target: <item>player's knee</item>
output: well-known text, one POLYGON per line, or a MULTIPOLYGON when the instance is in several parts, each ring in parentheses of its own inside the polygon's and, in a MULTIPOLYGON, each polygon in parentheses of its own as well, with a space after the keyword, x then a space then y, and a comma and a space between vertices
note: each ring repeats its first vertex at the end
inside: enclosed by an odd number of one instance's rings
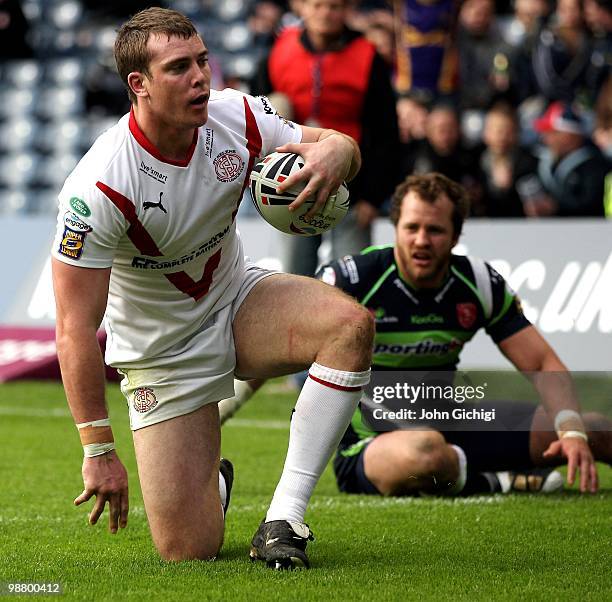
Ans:
POLYGON ((331 330, 334 336, 341 337, 345 345, 349 348, 355 347, 357 349, 370 351, 372 347, 375 331, 375 327, 373 318, 371 314, 367 309, 355 302, 349 299, 342 299, 339 303, 338 307, 333 309, 333 323, 331 326, 331 330))
POLYGON ((604 431, 609 430, 611 424, 610 420, 603 415, 599 413, 595 412, 589 412, 582 415, 585 426, 587 431, 592 432, 604 431))
POLYGON ((435 431, 414 431, 410 433, 409 441, 403 448, 400 458, 404 465, 404 473, 409 475, 418 477, 431 475, 435 476, 444 468, 444 463, 446 444, 444 437, 439 433, 435 431))
POLYGON ((612 462, 612 421, 602 414, 593 412, 583 414, 583 419, 589 439, 589 443, 596 460, 607 462, 612 462))
POLYGON ((446 442, 442 434, 433 430, 424 430, 420 431, 411 431, 411 444, 417 452, 424 455, 428 455, 436 453, 442 450, 446 446, 446 442))
POLYGON ((211 541, 190 541, 186 538, 168 536, 157 540, 156 547, 161 558, 166 561, 173 562, 192 560, 200 560, 204 561, 213 559, 217 556, 221 546, 221 542, 211 541))
POLYGON ((431 431, 415 432, 410 432, 404 445, 398 445, 393 451, 393 470, 389 471, 375 484, 383 495, 402 495, 406 493, 423 490, 430 491, 435 490, 437 483, 447 479, 446 445, 443 437, 438 433, 431 431))

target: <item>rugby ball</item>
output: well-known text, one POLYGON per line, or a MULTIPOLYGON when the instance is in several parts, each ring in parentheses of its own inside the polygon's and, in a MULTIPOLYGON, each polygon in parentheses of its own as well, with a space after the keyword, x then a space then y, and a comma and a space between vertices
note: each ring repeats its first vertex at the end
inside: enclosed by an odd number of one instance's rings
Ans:
POLYGON ((314 198, 308 198, 295 212, 290 212, 287 207, 291 204, 306 185, 303 181, 282 193, 277 193, 276 188, 291 175, 304 166, 304 159, 298 154, 276 152, 267 156, 260 162, 254 166, 250 176, 250 189, 253 202, 260 215, 270 224, 284 233, 302 236, 312 236, 321 234, 335 227, 347 214, 349 203, 349 194, 345 183, 342 184, 336 194, 330 196, 321 211, 310 218, 304 217, 314 203, 314 198))

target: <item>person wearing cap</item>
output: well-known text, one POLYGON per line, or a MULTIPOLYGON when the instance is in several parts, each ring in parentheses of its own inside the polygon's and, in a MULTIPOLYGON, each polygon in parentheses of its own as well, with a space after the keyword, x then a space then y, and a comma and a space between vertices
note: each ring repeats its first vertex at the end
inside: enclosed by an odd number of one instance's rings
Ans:
POLYGON ((590 139, 587 129, 579 116, 568 103, 557 101, 551 103, 543 115, 534 122, 534 129, 541 135, 544 146, 541 153, 538 165, 538 176, 546 194, 540 196, 538 202, 530 203, 525 207, 526 214, 533 216, 572 216, 576 217, 603 216, 604 180, 612 165, 590 139))

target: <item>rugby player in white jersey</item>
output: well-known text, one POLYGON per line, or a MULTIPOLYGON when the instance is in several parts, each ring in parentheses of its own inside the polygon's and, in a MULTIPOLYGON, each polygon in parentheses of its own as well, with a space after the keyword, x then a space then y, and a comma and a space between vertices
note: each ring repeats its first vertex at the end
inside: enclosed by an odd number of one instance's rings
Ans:
POLYGON ((335 449, 357 405, 362 387, 368 382, 374 328, 369 312, 343 293, 315 280, 267 272, 245 262, 234 218, 251 169, 256 160, 275 150, 301 153, 306 166, 282 185, 286 189, 301 180, 307 185, 292 205, 296 207, 315 194, 314 214, 345 179, 353 178, 361 162, 355 141, 335 131, 300 126, 281 119, 262 100, 231 90, 211 91, 206 47, 190 21, 178 12, 152 7, 137 14, 120 28, 114 50, 118 70, 132 100, 132 111, 100 137, 68 178, 60 194, 57 234, 53 244, 53 275, 57 309, 57 345, 66 394, 85 449, 83 465, 84 492, 75 499, 77 505, 96 497, 89 521, 96 524, 108 501, 111 532, 128 524, 128 484, 126 472, 116 452, 104 397, 104 372, 96 332, 106 311, 107 346, 106 361, 123 373, 122 390, 127 398, 144 503, 153 539, 162 559, 209 559, 216 556, 223 540, 224 518, 233 476, 230 463, 220 464, 220 432, 217 402, 233 394, 233 376, 263 378, 309 368, 309 376, 294 409, 285 466, 267 513, 252 542, 251 555, 274 568, 308 567, 305 545, 312 536, 303 516, 315 485, 335 449))

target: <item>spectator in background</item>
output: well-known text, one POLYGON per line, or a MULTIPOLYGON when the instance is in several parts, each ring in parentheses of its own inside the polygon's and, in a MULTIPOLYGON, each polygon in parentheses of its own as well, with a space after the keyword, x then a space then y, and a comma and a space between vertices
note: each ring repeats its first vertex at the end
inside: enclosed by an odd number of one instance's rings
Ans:
POLYGON ((289 9, 282 15, 281 22, 281 29, 288 27, 297 27, 301 26, 302 22, 301 13, 303 2, 305 0, 289 0, 287 3, 289 9))
POLYGON ((546 102, 558 100, 572 102, 578 97, 589 98, 592 103, 592 94, 596 91, 587 89, 587 74, 590 65, 593 48, 587 31, 584 24, 580 0, 558 0, 556 9, 547 25, 539 33, 533 47, 526 45, 521 57, 517 79, 519 87, 519 96, 520 100, 539 95, 546 102))
POLYGON ((480 202, 483 195, 479 183, 481 179, 475 154, 462 143, 458 114, 452 105, 444 102, 434 106, 427 117, 426 126, 426 138, 414 144, 407 154, 402 157, 402 171, 403 175, 438 172, 463 185, 469 191, 474 210, 477 215, 481 215, 480 202))
POLYGON ((258 0, 251 8, 247 21, 247 25, 250 31, 253 35, 254 44, 259 47, 267 48, 271 47, 274 41, 276 32, 280 24, 283 13, 281 6, 278 3, 271 0, 258 0))
MULTIPOLYGON (((594 49, 591 65, 590 78, 594 83, 594 87, 599 90, 595 108, 595 130, 593 134, 593 140, 608 159, 612 161, 612 8, 612 0, 585 0, 584 8, 586 21, 594 37, 593 43, 594 49)), ((612 173, 606 175, 604 209, 607 217, 612 219, 612 173)))
POLYGON ((390 76, 394 67, 396 53, 395 48, 394 32, 383 23, 375 21, 369 21, 364 32, 365 37, 376 47, 378 53, 384 60, 389 70, 390 76))
POLYGON ((587 74, 587 85, 598 93, 609 78, 612 72, 612 0, 584 0, 584 14, 586 23, 593 35, 592 44, 593 48, 590 67, 587 74))
POLYGON ((415 93, 400 96, 397 101, 396 106, 399 132, 400 142, 405 152, 409 152, 414 145, 426 137, 426 128, 428 113, 427 98, 415 93))
MULTIPOLYGON (((254 92, 259 94, 282 93, 290 100, 294 120, 319 127, 336 129, 353 137, 360 145, 363 163, 360 173, 349 186, 353 206, 344 221, 328 234, 334 257, 358 252, 371 244, 370 226, 384 200, 391 194, 397 179, 398 141, 395 101, 387 66, 372 44, 361 35, 348 29, 344 24, 350 0, 304 0, 301 8, 304 24, 303 28, 288 28, 281 32, 261 70, 254 86, 254 92)), ((287 254, 285 268, 292 273, 313 276, 318 264, 317 252, 321 241, 320 237, 286 237, 285 241, 287 254)))
POLYGON ((603 37, 609 39, 612 34, 612 0, 584 0, 584 14, 585 20, 590 30, 594 33, 596 37, 603 37))
POLYGON ((610 163, 588 137, 584 124, 569 104, 558 101, 551 104, 542 117, 534 122, 534 127, 542 136, 545 147, 539 160, 538 175, 547 195, 531 205, 526 205, 526 212, 533 216, 602 216, 604 212, 604 180, 611 167, 610 163))
POLYGON ((503 39, 495 21, 494 4, 493 0, 466 0, 460 10, 457 42, 459 53, 460 85, 459 96, 461 109, 486 109, 497 96, 510 94, 510 63, 513 57, 513 50, 503 39))
POLYGON ((612 160, 612 76, 610 76, 601 88, 595 107, 595 129, 593 133, 593 140, 608 159, 612 160))
POLYGON ((503 22, 503 30, 502 34, 506 42, 514 48, 518 49, 526 44, 531 45, 533 39, 537 34, 542 25, 543 21, 550 11, 549 0, 515 0, 514 5, 514 14, 510 19, 503 22))
POLYGON ((534 174, 537 170, 537 159, 526 149, 518 146, 518 120, 515 109, 505 102, 493 106, 486 114, 483 136, 484 148, 481 154, 479 163, 482 179, 484 214, 489 217, 521 217, 525 215, 521 199, 516 187, 517 181, 534 174))
POLYGON ((393 0, 398 43, 397 52, 397 70, 395 86, 399 93, 405 93, 411 91, 425 91, 434 99, 451 96, 456 92, 458 83, 458 60, 454 37, 458 0, 393 0))

